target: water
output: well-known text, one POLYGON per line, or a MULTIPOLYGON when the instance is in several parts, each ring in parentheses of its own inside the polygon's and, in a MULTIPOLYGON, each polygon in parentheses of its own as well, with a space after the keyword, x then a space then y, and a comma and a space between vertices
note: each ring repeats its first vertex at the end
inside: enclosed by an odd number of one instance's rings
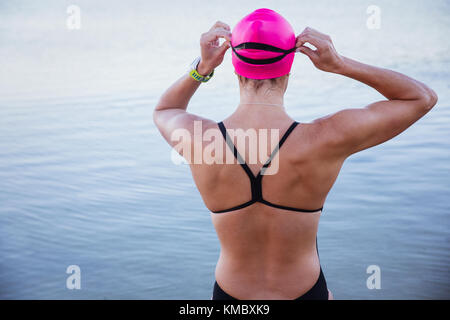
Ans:
MULTIPOLYGON (((170 160, 170 150, 152 123, 152 110, 163 91, 183 73, 199 51, 198 38, 217 20, 234 25, 242 15, 262 6, 280 11, 299 33, 308 25, 332 35, 338 52, 356 59, 403 72, 428 84, 439 94, 438 105, 410 129, 389 142, 352 156, 345 162, 340 175, 325 204, 318 237, 321 262, 330 288, 338 299, 449 299, 449 238, 450 134, 449 57, 450 5, 448 1, 376 1, 381 10, 381 30, 369 30, 366 25, 368 1, 316 1, 299 5, 297 1, 229 1, 221 3, 198 1, 156 2, 150 1, 46 1, 34 2, 14 0, 0 3, 0 178, 0 297, 10 299, 210 299, 219 247, 209 216, 186 166, 173 164, 170 160), (81 8, 81 29, 70 31, 66 28, 67 8, 72 3, 81 8), (66 269, 70 264, 81 267, 81 290, 68 290, 66 269), (381 269, 381 290, 369 290, 366 285, 368 265, 378 265, 381 269)), ((286 99, 287 111, 299 121, 306 122, 346 107, 360 107, 381 98, 379 94, 354 81, 318 71, 302 56, 296 55, 286 99)), ((190 111, 218 121, 229 114, 238 102, 238 88, 228 53, 213 80, 199 89, 191 101, 190 111)))

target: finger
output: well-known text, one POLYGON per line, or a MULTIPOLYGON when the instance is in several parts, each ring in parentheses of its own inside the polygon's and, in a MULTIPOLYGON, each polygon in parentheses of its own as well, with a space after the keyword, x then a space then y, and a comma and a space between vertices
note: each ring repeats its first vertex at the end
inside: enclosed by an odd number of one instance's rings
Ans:
POLYGON ((297 47, 296 52, 300 52, 306 55, 312 60, 314 61, 319 58, 318 53, 313 50, 312 49, 305 46, 302 46, 298 48, 297 47))
POLYGON ((323 40, 330 41, 331 41, 331 38, 327 35, 318 31, 317 30, 310 27, 306 27, 303 31, 299 36, 307 35, 311 35, 323 40))
POLYGON ((223 28, 229 31, 231 31, 230 26, 227 24, 221 21, 218 21, 211 27, 210 31, 211 31, 219 27, 223 28))
POLYGON ((220 51, 221 53, 225 53, 230 47, 230 43, 229 41, 225 41, 220 47, 220 51))
POLYGON ((212 31, 213 32, 217 31, 222 33, 221 34, 225 36, 226 39, 231 41, 231 39, 232 33, 228 30, 221 27, 219 27, 212 31))
POLYGON ((303 44, 307 42, 319 49, 323 49, 326 45, 326 41, 322 39, 317 37, 310 34, 302 34, 298 36, 297 40, 296 47, 300 47, 304 45, 303 44))
POLYGON ((231 32, 228 31, 220 28, 218 28, 203 34, 201 39, 202 43, 208 43, 213 42, 219 39, 219 38, 223 38, 227 40, 227 41, 231 41, 231 32))
POLYGON ((321 39, 325 40, 329 40, 330 37, 327 35, 315 29, 310 27, 306 27, 304 31, 301 33, 309 34, 321 39))

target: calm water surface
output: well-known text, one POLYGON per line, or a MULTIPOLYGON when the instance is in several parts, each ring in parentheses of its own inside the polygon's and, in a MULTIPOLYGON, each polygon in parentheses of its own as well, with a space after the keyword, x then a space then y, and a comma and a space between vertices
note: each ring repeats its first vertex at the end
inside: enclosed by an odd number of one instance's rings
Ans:
MULTIPOLYGON (((450 144, 449 48, 450 6, 448 1, 376 1, 381 10, 381 29, 372 31, 366 27, 368 1, 345 1, 337 7, 335 0, 301 4, 296 1, 228 1, 219 5, 203 1, 174 1, 166 4, 154 1, 75 1, 81 10, 81 30, 69 31, 66 26, 68 1, 13 1, 0 3, 0 219, 0 299, 210 299, 219 245, 208 214, 186 166, 172 163, 170 149, 152 124, 152 110, 163 91, 186 71, 186 67, 199 53, 198 38, 218 19, 234 25, 240 17, 259 7, 270 7, 282 13, 299 33, 308 25, 330 34, 342 54, 365 62, 398 70, 427 83, 438 93, 440 99, 437 106, 410 129, 389 142, 352 156, 345 162, 340 175, 325 204, 318 237, 321 262, 330 288, 337 299, 415 299, 450 298, 449 282, 450 144), (70 264, 81 267, 82 290, 68 290, 66 269, 70 264), (372 264, 381 267, 381 290, 368 290, 366 268, 372 264), (188 17, 194 15, 201 18, 194 22, 188 17)), ((354 81, 318 71, 302 56, 296 55, 286 99, 287 111, 300 122, 306 122, 347 107, 362 107, 381 98, 379 94, 354 81)), ((213 80, 199 89, 190 104, 190 111, 220 121, 236 107, 239 98, 237 83, 228 53, 213 80)))

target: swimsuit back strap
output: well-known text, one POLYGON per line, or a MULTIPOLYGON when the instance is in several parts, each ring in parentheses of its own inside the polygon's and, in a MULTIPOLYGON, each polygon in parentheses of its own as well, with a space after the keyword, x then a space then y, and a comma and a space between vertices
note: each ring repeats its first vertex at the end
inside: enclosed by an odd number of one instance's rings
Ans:
POLYGON ((233 151, 234 156, 252 181, 255 178, 252 172, 248 166, 245 162, 244 158, 240 155, 231 138, 228 134, 224 125, 223 122, 219 122, 218 125, 223 137, 231 151, 233 151))
POLYGON ((298 122, 294 121, 290 126, 282 137, 279 142, 275 148, 272 152, 270 156, 261 169, 258 175, 264 175, 264 174, 274 157, 277 153, 288 137, 292 132, 298 124, 298 122))

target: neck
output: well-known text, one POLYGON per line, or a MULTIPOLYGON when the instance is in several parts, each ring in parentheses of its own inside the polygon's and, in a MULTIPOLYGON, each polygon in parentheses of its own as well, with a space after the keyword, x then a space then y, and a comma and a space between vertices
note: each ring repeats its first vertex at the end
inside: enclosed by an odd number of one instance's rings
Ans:
POLYGON ((269 91, 259 90, 263 93, 258 93, 250 92, 245 90, 241 90, 240 95, 240 106, 270 106, 276 108, 276 107, 281 108, 284 106, 284 96, 281 92, 275 91, 269 91))
POLYGON ((258 115, 258 117, 271 117, 271 118, 280 116, 283 117, 287 113, 284 106, 283 99, 276 100, 274 99, 262 99, 264 98, 259 99, 256 97, 253 99, 241 100, 236 110, 237 114, 244 114, 247 118, 249 114, 258 115))

